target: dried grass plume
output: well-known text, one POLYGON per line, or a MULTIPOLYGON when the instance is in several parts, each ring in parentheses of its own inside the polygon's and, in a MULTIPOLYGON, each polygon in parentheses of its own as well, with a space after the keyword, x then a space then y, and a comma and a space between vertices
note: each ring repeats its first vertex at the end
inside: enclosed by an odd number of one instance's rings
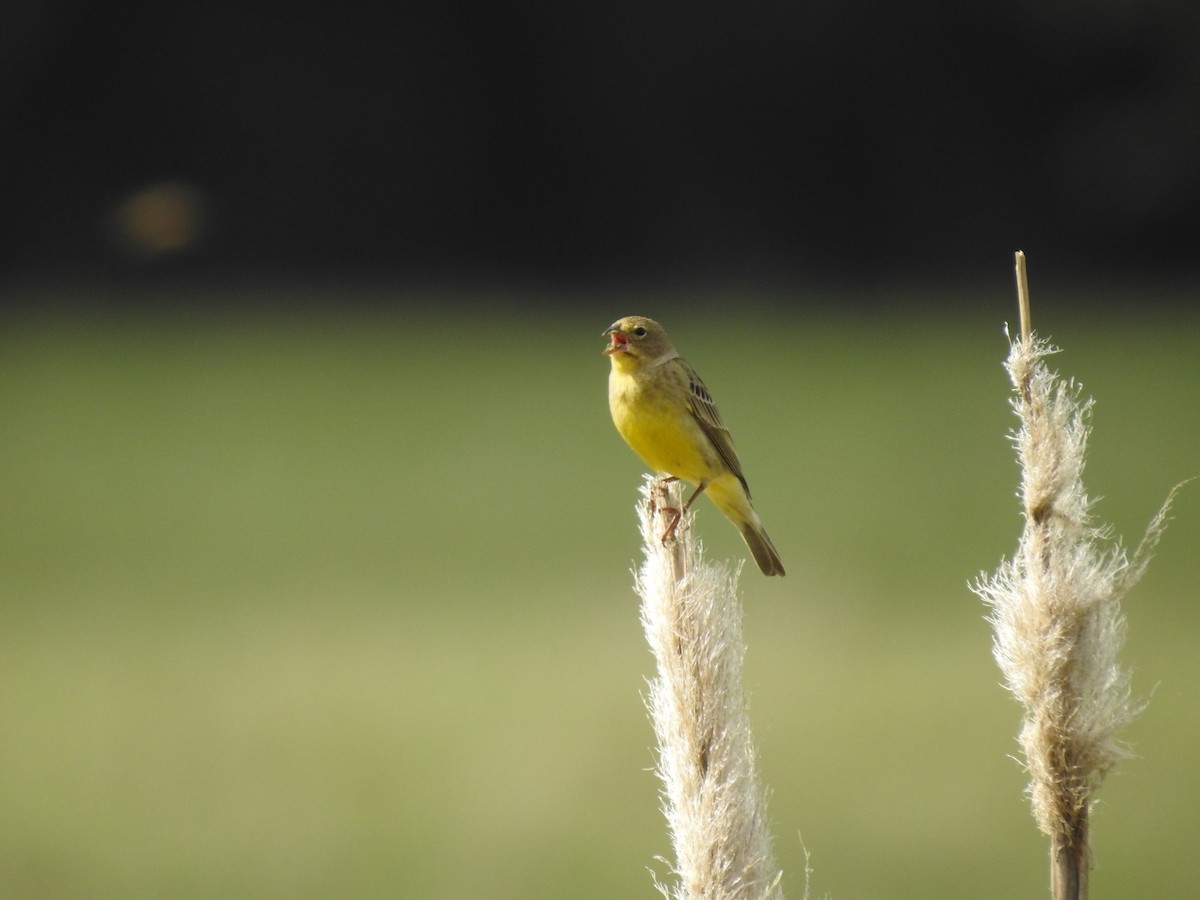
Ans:
POLYGON ((674 536, 664 545, 662 508, 683 506, 677 482, 667 486, 647 475, 638 509, 645 556, 634 583, 642 599, 641 616, 646 636, 657 662, 657 674, 650 685, 647 701, 656 732, 663 805, 675 854, 673 886, 658 885, 663 895, 674 900, 752 900, 781 898, 781 874, 773 861, 764 790, 759 786, 749 717, 741 679, 745 649, 741 632, 741 608, 736 589, 738 570, 705 561, 692 532, 692 513, 686 513, 674 536))
MULTIPOLYGON (((1021 424, 1013 437, 1020 464, 1024 527, 1016 553, 991 576, 979 579, 972 587, 990 608, 989 620, 994 629, 994 653, 1009 689, 1026 710, 1019 738, 1030 777, 1029 791, 1036 822, 1051 841, 1052 892, 1055 898, 1086 898, 1089 863, 1088 814, 1098 788, 1114 765, 1129 754, 1117 733, 1141 711, 1142 704, 1131 699, 1129 676, 1117 661, 1126 626, 1119 602, 1142 575, 1164 527, 1177 486, 1153 520, 1132 558, 1106 529, 1093 524, 1083 479, 1092 400, 1082 400, 1079 385, 1050 372, 1045 359, 1058 350, 1029 332, 1025 312, 1021 338, 1012 342, 1006 366, 1015 391, 1012 403, 1021 424)), ((1023 277, 1023 257, 1018 258, 1018 274, 1023 277)))

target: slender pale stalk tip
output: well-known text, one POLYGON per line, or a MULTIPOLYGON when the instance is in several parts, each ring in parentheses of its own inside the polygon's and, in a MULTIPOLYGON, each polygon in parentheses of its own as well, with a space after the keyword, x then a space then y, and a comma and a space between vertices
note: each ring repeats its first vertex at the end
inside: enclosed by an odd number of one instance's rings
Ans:
POLYGON ((1023 251, 1017 250, 1015 254, 1015 271, 1017 287, 1021 335, 1021 341, 1028 342, 1031 336, 1031 312, 1030 307, 1026 258, 1023 251))
POLYGON ((664 544, 662 536, 671 512, 683 506, 678 483, 665 485, 647 475, 638 509, 645 558, 635 576, 635 588, 642 599, 641 616, 645 634, 657 663, 657 676, 650 682, 647 703, 656 732, 663 807, 675 854, 673 887, 659 884, 659 891, 672 900, 752 900, 782 898, 781 875, 774 862, 766 816, 766 794, 759 784, 748 712, 741 677, 745 649, 741 634, 741 608, 736 589, 740 570, 705 561, 692 529, 692 512, 685 513, 672 538, 664 544))

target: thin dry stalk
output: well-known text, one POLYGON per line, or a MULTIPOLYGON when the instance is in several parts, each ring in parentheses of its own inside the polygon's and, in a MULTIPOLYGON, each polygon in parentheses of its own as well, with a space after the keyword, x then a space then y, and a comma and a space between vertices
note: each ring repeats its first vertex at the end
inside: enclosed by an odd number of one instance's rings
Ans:
MULTIPOLYGON (((1013 342, 1006 364, 1015 392, 1012 404, 1021 424, 1014 437, 1022 473, 1021 494, 1025 525, 1016 553, 989 578, 981 577, 972 588, 988 605, 995 634, 994 653, 1009 689, 1026 709, 1019 740, 1031 779, 1029 788, 1035 820, 1051 842, 1051 883, 1054 900, 1083 900, 1087 895, 1090 860, 1087 817, 1096 792, 1113 765, 1130 754, 1116 733, 1141 711, 1143 704, 1131 700, 1128 674, 1117 664, 1126 626, 1119 602, 1140 577, 1165 526, 1168 510, 1178 486, 1168 497, 1132 558, 1089 518, 1090 502, 1082 481, 1092 401, 1080 399, 1080 386, 1049 371, 1044 359, 1057 350, 1030 333, 1013 342)), ((1018 278, 1023 274, 1023 257, 1018 259, 1018 278)))
POLYGON ((638 507, 645 558, 636 576, 636 589, 642 599, 641 614, 645 634, 657 661, 657 675, 651 682, 647 702, 656 730, 663 805, 675 854, 673 887, 657 885, 664 896, 678 900, 753 900, 781 898, 781 874, 773 861, 764 792, 758 781, 750 723, 741 677, 745 649, 741 634, 741 608, 736 589, 738 570, 705 561, 692 531, 692 513, 687 513, 666 547, 661 539, 668 515, 662 508, 683 506, 677 483, 665 487, 648 475, 638 507))

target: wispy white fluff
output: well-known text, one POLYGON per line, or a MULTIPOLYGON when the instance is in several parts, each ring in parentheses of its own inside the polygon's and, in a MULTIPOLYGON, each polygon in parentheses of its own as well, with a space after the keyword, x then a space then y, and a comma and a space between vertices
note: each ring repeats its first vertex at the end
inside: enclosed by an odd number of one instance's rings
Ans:
POLYGON ((765 794, 758 781, 749 717, 741 679, 745 649, 741 633, 741 608, 736 589, 739 570, 705 561, 692 531, 692 514, 687 514, 666 546, 661 539, 668 516, 661 508, 683 506, 677 483, 665 487, 648 475, 638 507, 645 557, 634 584, 642 600, 641 615, 645 633, 657 662, 657 674, 650 684, 647 702, 656 730, 663 805, 675 853, 673 885, 658 885, 663 895, 674 900, 745 900, 782 897, 779 872, 773 860, 765 809, 765 794))
POLYGON ((990 607, 995 656, 1009 689, 1026 709, 1019 739, 1031 779, 1029 789, 1034 815, 1063 868, 1057 877, 1078 882, 1070 896, 1086 896, 1088 810, 1107 772, 1129 752, 1116 733, 1141 711, 1142 704, 1131 699, 1129 675, 1117 662, 1126 627, 1119 602, 1141 575, 1163 530, 1173 490, 1132 557, 1089 517, 1091 505, 1082 481, 1092 402, 1080 399, 1080 386, 1049 371, 1045 359, 1057 350, 1036 337, 1013 341, 1006 366, 1016 392, 1012 404, 1021 424, 1013 437, 1022 472, 1021 495, 1025 524, 1017 550, 990 578, 984 576, 972 587, 990 607))

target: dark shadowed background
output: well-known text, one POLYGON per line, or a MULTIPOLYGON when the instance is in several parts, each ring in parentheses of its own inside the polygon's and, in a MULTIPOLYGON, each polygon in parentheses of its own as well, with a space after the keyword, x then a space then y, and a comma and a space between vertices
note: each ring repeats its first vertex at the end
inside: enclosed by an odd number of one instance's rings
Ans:
MULTIPOLYGON (((1015 320, 1012 251, 1029 253, 1035 327, 1065 348, 1052 362, 1097 399, 1087 478, 1098 518, 1133 545, 1171 486, 1199 472, 1200 6, 1188 2, 752 3, 732 7, 606 3, 193 4, 8 0, 0 22, 0 896, 28 898, 650 898, 672 852, 659 807, 643 688, 653 666, 639 628, 630 569, 639 556, 633 507, 643 468, 615 434, 606 411, 602 328, 626 313, 658 317, 720 402, 788 577, 742 576, 751 714, 786 893, 802 897, 807 847, 815 896, 1005 900, 1047 893, 1046 847, 1029 814, 1016 754, 1020 711, 999 685, 982 606, 966 585, 1014 549, 1020 527, 1002 323, 1015 320)), ((1146 578, 1126 599, 1134 692, 1151 703, 1127 735, 1137 754, 1109 777, 1094 817, 1093 898, 1194 896, 1200 740, 1197 572, 1200 502, 1189 486, 1146 578)), ((709 503, 699 502, 697 528, 711 559, 742 561, 745 547, 709 503)))
POLYGON ((0 272, 33 276, 193 276, 326 274, 440 281, 588 283, 717 277, 796 286, 808 279, 873 284, 896 278, 980 280, 1005 267, 1008 252, 1023 247, 1040 271, 1095 278, 1195 276, 1200 214, 1200 10, 1186 2, 891 4, 836 0, 736 6, 518 3, 239 5, 14 1, 6 6, 0 47, 0 272))

